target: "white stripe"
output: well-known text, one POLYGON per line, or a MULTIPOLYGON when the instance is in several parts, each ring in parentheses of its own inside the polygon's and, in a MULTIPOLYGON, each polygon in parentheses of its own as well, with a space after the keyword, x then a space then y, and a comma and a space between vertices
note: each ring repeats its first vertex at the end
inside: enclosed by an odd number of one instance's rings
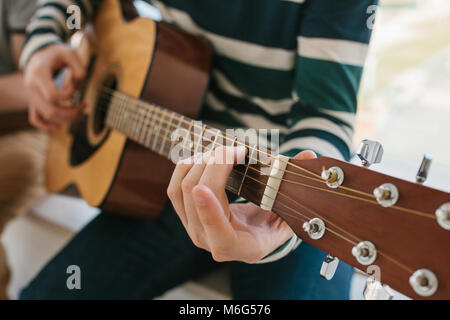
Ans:
MULTIPOLYGON (((215 97, 210 91, 206 97, 206 102, 213 110, 220 111, 226 111, 232 116, 248 128, 261 129, 266 129, 268 130, 275 129, 279 130, 280 134, 287 134, 294 131, 304 129, 318 129, 326 131, 342 139, 350 149, 352 146, 352 130, 334 123, 324 118, 307 118, 296 123, 291 129, 272 122, 260 115, 254 114, 247 114, 231 110, 222 102, 215 97)), ((302 138, 295 138, 282 144, 279 152, 283 153, 295 148, 308 149, 319 152, 321 155, 333 157, 337 159, 343 159, 343 156, 335 146, 327 141, 316 137, 306 137, 302 138), (308 145, 303 146, 304 142, 308 145)))
POLYGON ((60 42, 61 40, 58 35, 54 34, 43 34, 41 35, 36 35, 34 36, 28 41, 23 49, 20 59, 20 64, 22 68, 25 67, 25 66, 28 61, 28 60, 35 51, 37 49, 43 45, 49 43, 56 42, 60 42))
POLYGON ((368 50, 368 45, 363 43, 345 40, 330 39, 316 38, 298 37, 298 51, 299 55, 304 57, 329 61, 362 67, 364 65, 368 50))
POLYGON ((289 241, 285 247, 279 252, 272 254, 261 260, 255 263, 258 264, 262 264, 271 262, 276 261, 284 257, 288 254, 293 250, 295 250, 302 241, 303 240, 299 239, 295 234, 289 241))
POLYGON ((67 30, 68 30, 66 23, 66 13, 61 11, 57 8, 53 7, 45 7, 38 9, 36 13, 36 17, 50 16, 55 18, 55 19, 60 25, 62 27, 67 30))
POLYGON ((173 8, 169 8, 157 0, 153 3, 160 11, 165 21, 176 24, 185 30, 193 34, 202 35, 208 38, 212 44, 215 50, 218 54, 246 64, 265 68, 290 71, 295 67, 296 54, 295 50, 288 50, 277 48, 271 48, 262 46, 239 40, 229 38, 209 32, 197 26, 190 16, 184 12, 173 8))
POLYGON ((313 117, 311 118, 306 118, 296 123, 290 130, 291 133, 297 131, 307 129, 317 129, 325 131, 330 133, 338 137, 346 143, 350 149, 352 143, 352 139, 351 132, 350 133, 345 129, 346 127, 341 126, 331 121, 324 118, 313 117))
POLYGON ((342 126, 340 126, 329 120, 317 117, 304 119, 299 121, 290 129, 284 126, 272 122, 263 116, 262 115, 238 112, 238 111, 230 109, 221 101, 215 97, 213 93, 208 92, 206 99, 207 104, 214 110, 223 112, 224 111, 228 112, 228 113, 244 125, 245 127, 257 129, 268 129, 266 130, 277 129, 282 134, 287 134, 304 129, 318 129, 329 132, 334 135, 340 138, 351 148, 352 144, 352 130, 342 126))
POLYGON ((50 19, 35 19, 31 21, 31 22, 27 27, 27 32, 31 32, 39 28, 49 28, 53 29, 56 33, 58 33, 60 29, 58 22, 54 20, 50 19))
POLYGON ((228 94, 236 97, 245 99, 251 102, 259 107, 271 115, 277 115, 287 113, 290 111, 293 104, 299 100, 294 98, 277 100, 267 99, 247 95, 235 86, 221 71, 215 70, 212 75, 216 80, 220 88, 228 94))
POLYGON ((353 127, 355 123, 355 118, 356 118, 355 114, 351 112, 339 111, 330 110, 324 109, 318 109, 319 112, 327 114, 335 118, 344 122, 350 126, 353 127))
POLYGON ((304 3, 306 1, 304 0, 282 0, 280 1, 292 2, 300 4, 300 3, 304 3))
POLYGON ((319 153, 323 156, 331 157, 337 159, 344 160, 343 156, 335 146, 329 142, 325 140, 315 137, 304 137, 300 138, 295 138, 284 143, 282 145, 279 152, 282 153, 289 151, 293 149, 305 149, 315 151, 319 153))
POLYGON ((210 92, 208 92, 206 98, 206 102, 213 110, 220 111, 226 111, 246 127, 256 129, 269 129, 267 130, 275 129, 279 129, 281 133, 287 134, 288 128, 272 122, 263 116, 255 114, 248 114, 236 111, 228 108, 224 103, 219 100, 210 92))

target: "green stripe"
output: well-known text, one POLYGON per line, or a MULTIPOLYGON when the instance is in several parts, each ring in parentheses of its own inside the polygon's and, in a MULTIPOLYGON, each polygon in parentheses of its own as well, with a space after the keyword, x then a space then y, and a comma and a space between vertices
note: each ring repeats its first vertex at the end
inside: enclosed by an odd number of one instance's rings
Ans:
POLYGON ((227 93, 222 90, 217 82, 213 79, 210 86, 210 90, 214 95, 218 99, 224 103, 227 107, 241 113, 252 114, 258 115, 278 125, 283 126, 287 126, 286 120, 289 118, 289 113, 284 113, 275 115, 271 115, 259 106, 253 103, 249 100, 244 98, 234 96, 227 93))
POLYGON ((306 129, 302 130, 299 130, 290 134, 285 138, 284 142, 297 138, 308 137, 316 137, 327 141, 336 147, 343 156, 345 160, 349 161, 350 157, 350 150, 348 145, 341 139, 333 134, 329 132, 318 129, 306 129))
POLYGON ((195 0, 188 1, 183 0, 160 0, 159 2, 163 3, 169 7, 188 12, 197 25, 204 29, 229 38, 236 39, 264 46, 282 48, 290 50, 296 48, 296 36, 299 30, 299 18, 301 14, 302 5, 291 2, 276 0, 195 0))
POLYGON ((220 70, 242 91, 248 95, 255 96, 267 99, 272 99, 277 100, 289 98, 291 97, 294 77, 294 70, 288 71, 277 70, 253 66, 243 63, 234 60, 223 56, 215 55, 215 61, 216 67, 220 70))
POLYGON ((320 108, 338 111, 345 111, 355 113, 357 104, 357 94, 362 73, 362 68, 354 66, 342 64, 321 60, 302 57, 298 57, 298 66, 295 88, 300 99, 310 105, 320 108))
POLYGON ((219 123, 228 128, 239 128, 244 127, 244 124, 239 121, 232 116, 231 114, 226 111, 218 111, 214 110, 206 104, 202 109, 200 114, 199 116, 199 120, 206 121, 211 121, 219 123))
POLYGON ((314 106, 308 105, 303 102, 304 101, 299 101, 292 106, 291 112, 289 116, 291 122, 289 127, 293 127, 297 123, 302 120, 310 118, 321 118, 326 119, 338 125, 348 127, 346 128, 353 129, 353 125, 335 117, 331 115, 322 112, 314 106))

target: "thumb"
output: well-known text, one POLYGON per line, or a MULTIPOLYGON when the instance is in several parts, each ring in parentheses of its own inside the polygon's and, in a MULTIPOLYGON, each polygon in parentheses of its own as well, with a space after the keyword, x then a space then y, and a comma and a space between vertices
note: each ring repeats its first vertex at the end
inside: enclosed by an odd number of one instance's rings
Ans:
POLYGON ((71 73, 72 79, 76 82, 82 80, 85 76, 85 70, 81 61, 77 53, 73 50, 71 49, 67 49, 62 52, 61 57, 62 61, 69 69, 71 73))
POLYGON ((192 193, 193 199, 195 203, 199 219, 203 226, 210 241, 215 242, 220 242, 228 238, 233 234, 233 230, 229 220, 220 202, 210 188, 203 185, 198 185, 193 188, 192 193))
POLYGON ((310 150, 306 150, 299 153, 295 156, 294 155, 293 159, 300 160, 309 160, 317 158, 317 157, 316 153, 310 150))

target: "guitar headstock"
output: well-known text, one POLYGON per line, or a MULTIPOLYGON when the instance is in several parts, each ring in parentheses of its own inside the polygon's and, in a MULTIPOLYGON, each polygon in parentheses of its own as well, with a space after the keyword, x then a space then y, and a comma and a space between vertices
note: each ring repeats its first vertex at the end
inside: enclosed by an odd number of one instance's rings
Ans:
MULTIPOLYGON (((302 240, 363 271, 367 271, 369 266, 380 268, 380 281, 414 299, 450 299, 450 194, 430 188, 419 183, 413 183, 373 171, 364 166, 359 166, 329 158, 324 157, 312 160, 290 160, 283 177, 273 209, 278 214, 285 220, 302 240)), ((428 163, 424 161, 418 178, 425 176, 428 163)), ((380 158, 371 153, 371 158, 367 158, 366 166, 380 158)), ((363 161, 364 156, 361 149, 360 157, 363 161)), ((369 147, 376 149, 376 144, 369 147)))

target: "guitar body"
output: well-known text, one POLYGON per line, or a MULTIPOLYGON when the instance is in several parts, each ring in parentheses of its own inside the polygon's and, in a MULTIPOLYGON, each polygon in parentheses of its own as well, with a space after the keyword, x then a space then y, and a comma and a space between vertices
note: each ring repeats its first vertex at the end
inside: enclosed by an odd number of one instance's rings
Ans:
POLYGON ((158 215, 167 202, 166 191, 174 166, 170 161, 129 140, 123 133, 104 127, 104 117, 107 97, 101 91, 101 87, 109 87, 145 101, 161 105, 191 118, 196 118, 203 100, 209 78, 211 58, 211 48, 207 42, 182 32, 168 25, 145 18, 136 18, 128 22, 124 20, 119 0, 104 0, 93 25, 87 28, 73 40, 78 40, 77 50, 87 70, 87 77, 82 92, 82 98, 86 105, 85 115, 82 119, 51 134, 48 155, 46 181, 49 192, 59 192, 74 185, 88 204, 105 210, 145 217, 154 217, 158 215))

